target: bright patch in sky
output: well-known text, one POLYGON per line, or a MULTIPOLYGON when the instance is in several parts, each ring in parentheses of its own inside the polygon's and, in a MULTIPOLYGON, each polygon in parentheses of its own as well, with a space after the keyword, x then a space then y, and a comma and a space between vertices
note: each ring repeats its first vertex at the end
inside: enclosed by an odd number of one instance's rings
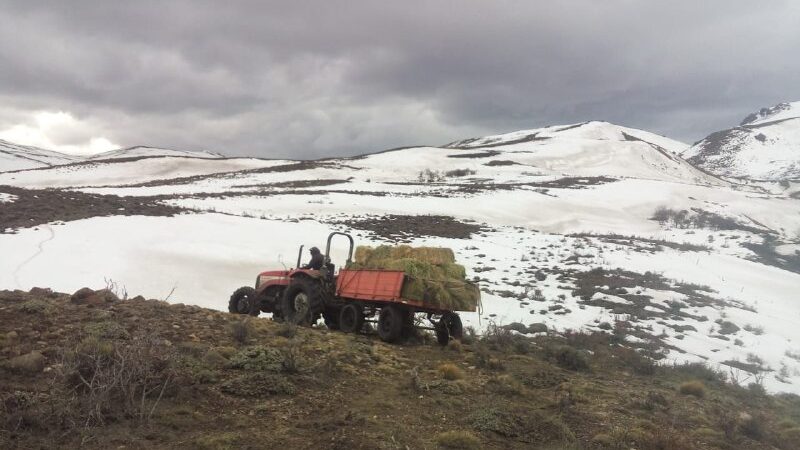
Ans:
POLYGON ((20 123, 0 131, 0 138, 21 145, 27 145, 69 154, 87 155, 110 151, 120 147, 103 136, 95 136, 91 124, 73 117, 70 113, 61 111, 55 112, 42 111, 33 114, 29 123, 20 123))

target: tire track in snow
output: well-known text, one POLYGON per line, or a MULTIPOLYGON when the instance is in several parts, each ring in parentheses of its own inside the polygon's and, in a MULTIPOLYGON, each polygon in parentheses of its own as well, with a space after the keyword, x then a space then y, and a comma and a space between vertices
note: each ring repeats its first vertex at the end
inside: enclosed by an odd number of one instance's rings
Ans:
POLYGON ((42 253, 44 244, 54 239, 55 235, 54 230, 48 225, 43 225, 44 229, 45 227, 49 233, 49 237, 39 242, 37 246, 38 247, 36 253, 35 253, 24 261, 19 264, 15 269, 13 273, 14 282, 17 288, 23 289, 18 279, 18 275, 22 268, 25 266, 42 253))

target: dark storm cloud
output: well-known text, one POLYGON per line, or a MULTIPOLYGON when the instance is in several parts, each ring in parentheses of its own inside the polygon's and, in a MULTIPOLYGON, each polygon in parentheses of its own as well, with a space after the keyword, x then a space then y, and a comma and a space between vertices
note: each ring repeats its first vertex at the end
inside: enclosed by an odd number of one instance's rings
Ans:
POLYGON ((783 101, 800 99, 800 7, 796 1, 773 1, 754 8, 752 2, 724 0, 660 2, 627 0, 593 1, 424 1, 394 2, 317 0, 285 2, 150 1, 122 2, 94 1, 0 2, 0 129, 14 125, 21 111, 67 111, 95 126, 99 134, 125 146, 143 144, 274 157, 311 157, 356 153, 410 144, 441 143, 469 136, 600 118, 691 142, 714 130, 730 126, 753 109, 783 101))

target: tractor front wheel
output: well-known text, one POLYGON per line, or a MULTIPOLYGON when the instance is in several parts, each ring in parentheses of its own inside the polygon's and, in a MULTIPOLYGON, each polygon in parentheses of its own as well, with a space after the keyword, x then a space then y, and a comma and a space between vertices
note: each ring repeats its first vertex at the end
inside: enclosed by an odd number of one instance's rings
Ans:
POLYGON ((306 325, 312 325, 319 317, 322 307, 322 301, 319 282, 309 279, 299 278, 293 280, 289 286, 285 289, 281 311, 284 318, 291 323, 306 325))
POLYGON ((339 317, 339 324, 340 330, 346 333, 358 333, 362 330, 364 322, 364 314, 362 308, 354 304, 350 303, 345 305, 341 310, 339 317))
POLYGON ((236 290, 231 296, 229 302, 229 312, 239 314, 248 314, 256 316, 260 313, 260 306, 257 298, 255 289, 247 285, 236 290))
POLYGON ((393 305, 389 305, 381 309, 378 322, 378 332, 379 336, 383 341, 391 343, 397 341, 402 336, 405 319, 408 315, 397 306, 393 305))

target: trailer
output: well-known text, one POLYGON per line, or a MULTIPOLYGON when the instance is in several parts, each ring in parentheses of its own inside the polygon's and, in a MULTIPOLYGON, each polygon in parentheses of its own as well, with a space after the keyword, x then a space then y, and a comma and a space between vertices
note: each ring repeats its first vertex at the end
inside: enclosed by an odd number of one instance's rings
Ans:
POLYGON ((323 266, 319 269, 302 268, 301 261, 304 246, 300 246, 296 268, 286 270, 266 271, 259 274, 254 287, 247 286, 237 289, 230 298, 229 311, 233 313, 257 315, 263 312, 272 313, 274 319, 309 325, 315 324, 321 317, 329 328, 348 333, 362 333, 366 323, 374 323, 379 337, 386 342, 398 342, 410 335, 413 329, 426 329, 434 331, 440 344, 445 345, 452 339, 461 339, 463 335, 463 326, 457 311, 437 307, 422 301, 402 297, 402 289, 409 276, 404 271, 375 269, 348 269, 352 262, 354 240, 348 233, 334 232, 328 236, 323 266), (345 267, 337 271, 330 259, 331 242, 335 236, 345 237, 350 244, 345 267))

